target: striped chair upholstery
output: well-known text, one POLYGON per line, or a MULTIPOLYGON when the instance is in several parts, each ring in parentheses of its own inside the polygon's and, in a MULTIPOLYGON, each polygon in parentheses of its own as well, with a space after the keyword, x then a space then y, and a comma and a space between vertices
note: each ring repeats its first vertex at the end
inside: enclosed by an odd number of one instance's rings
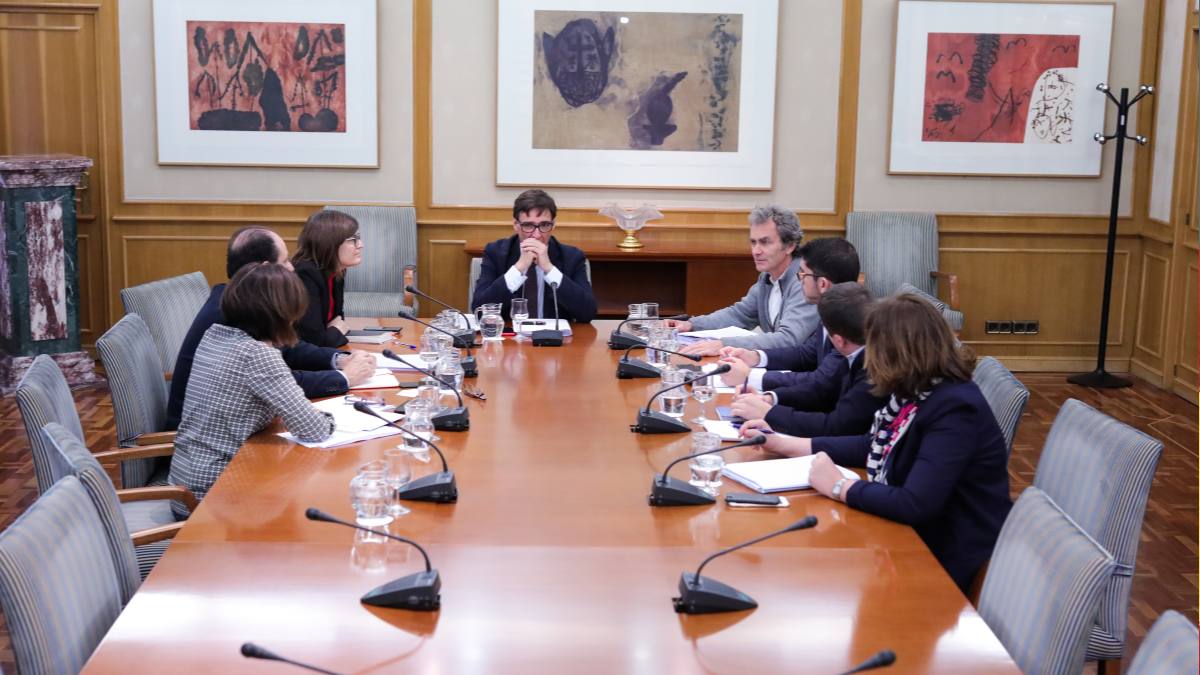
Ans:
POLYGON ((1087 653, 1088 659, 1118 659, 1123 655, 1129 601, 1142 522, 1154 472, 1163 447, 1162 443, 1074 399, 1068 399, 1060 409, 1047 437, 1032 484, 1044 491, 1087 532, 1111 553, 1117 562, 1116 572, 1109 581, 1101 599, 1098 621, 1091 633, 1087 653))
MULTIPOLYGON (((481 274, 482 258, 478 257, 473 257, 470 262, 470 267, 468 283, 468 297, 467 306, 472 308, 473 304, 474 289, 481 274)), ((585 259, 585 272, 590 285, 592 279, 590 261, 585 259)))
POLYGON ((1077 674, 1081 672, 1090 628, 1094 622, 1101 593, 1115 566, 1112 556, 1083 530, 1041 490, 1032 487, 1025 490, 1012 509, 1001 531, 990 562, 978 605, 979 612, 1023 672, 1042 675, 1077 674))
POLYGON ((54 451, 55 477, 59 480, 71 474, 79 479, 87 489, 105 525, 117 570, 121 575, 127 601, 164 553, 169 541, 159 541, 134 547, 130 533, 175 523, 169 500, 137 501, 122 503, 108 475, 83 442, 57 423, 49 423, 42 432, 54 451))
POLYGON ((71 475, 52 486, 23 514, 0 535, 0 600, 11 636, 18 671, 27 675, 78 673, 122 610, 124 593, 108 545, 104 526, 85 487, 71 475))
POLYGON ((344 296, 344 312, 347 317, 379 317, 396 316, 401 313, 415 316, 416 300, 411 307, 404 302, 404 271, 406 267, 415 267, 417 259, 416 228, 416 216, 414 207, 367 206, 325 206, 329 210, 336 210, 350 215, 358 221, 364 242, 363 261, 361 265, 347 271, 344 296))
POLYGON ((36 479, 39 494, 46 492, 54 482, 54 451, 40 431, 47 423, 56 422, 82 441, 84 433, 69 385, 57 364, 49 355, 38 355, 18 385, 15 396, 32 452, 36 479))
MULTIPOLYGON (((846 222, 846 238, 856 247, 867 286, 874 297, 881 298, 891 295, 907 282, 927 296, 938 297, 937 281, 929 273, 939 269, 938 231, 936 217, 933 213, 909 212, 850 212, 846 222)), ((961 313, 943 306, 942 311, 955 330, 962 330, 963 321, 961 313)))
POLYGON ((950 308, 947 304, 936 297, 925 292, 909 283, 905 282, 897 289, 895 295, 908 294, 912 294, 925 300, 934 306, 943 316, 952 329, 957 333, 962 331, 964 318, 962 313, 956 310, 950 308))
POLYGON ((138 314, 147 325, 154 340, 163 373, 172 372, 182 343, 194 319, 210 295, 209 285, 202 271, 187 274, 160 280, 120 290, 120 295, 126 314, 138 314))
POLYGON ((1196 626, 1179 612, 1168 610, 1159 617, 1145 638, 1127 671, 1127 675, 1193 675, 1200 671, 1200 657, 1197 646, 1200 635, 1196 626))
MULTIPOLYGON (((166 431, 168 389, 160 371, 156 346, 150 330, 139 314, 127 314, 96 341, 96 347, 103 363, 110 383, 118 445, 125 448, 134 445, 137 437, 143 434, 166 431)), ((165 484, 170 464, 170 458, 151 458, 125 461, 121 463, 122 487, 129 488, 160 484, 165 484)))
POLYGON ((1007 451, 1010 456, 1016 431, 1029 396, 1029 390, 999 361, 991 356, 981 358, 976 365, 972 379, 981 390, 1004 435, 1007 451))

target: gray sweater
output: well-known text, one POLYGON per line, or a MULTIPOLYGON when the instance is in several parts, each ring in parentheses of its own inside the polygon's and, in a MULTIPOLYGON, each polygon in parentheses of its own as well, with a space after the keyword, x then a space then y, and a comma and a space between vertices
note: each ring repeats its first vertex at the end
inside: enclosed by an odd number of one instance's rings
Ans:
POLYGON ((723 339, 724 345, 752 349, 761 349, 785 347, 798 347, 820 325, 816 306, 808 303, 804 297, 801 283, 795 276, 799 266, 799 258, 793 258, 786 271, 779 280, 782 297, 781 309, 775 325, 771 325, 768 305, 771 288, 771 282, 768 274, 764 272, 741 300, 730 306, 691 320, 693 330, 709 330, 735 326, 751 330, 760 327, 764 333, 757 335, 723 339))

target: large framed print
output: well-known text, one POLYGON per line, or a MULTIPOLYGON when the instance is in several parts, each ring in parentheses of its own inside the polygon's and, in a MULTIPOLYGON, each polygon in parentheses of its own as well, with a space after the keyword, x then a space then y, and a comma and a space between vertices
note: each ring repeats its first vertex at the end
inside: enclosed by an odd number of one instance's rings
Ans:
POLYGON ((1098 83, 1107 82, 1114 13, 1113 4, 954 2, 900 0, 898 12, 889 162, 889 174, 924 174, 1044 176, 1100 176, 1101 146, 1092 139, 1103 128, 1107 97, 1095 90, 1098 83))
POLYGON ((778 0, 644 0, 626 5, 603 0, 499 0, 496 175, 498 185, 771 189, 772 181, 778 0))
POLYGON ((155 0, 153 8, 158 157, 159 164, 366 167, 378 167, 377 54, 377 0, 205 0, 201 2, 155 0))

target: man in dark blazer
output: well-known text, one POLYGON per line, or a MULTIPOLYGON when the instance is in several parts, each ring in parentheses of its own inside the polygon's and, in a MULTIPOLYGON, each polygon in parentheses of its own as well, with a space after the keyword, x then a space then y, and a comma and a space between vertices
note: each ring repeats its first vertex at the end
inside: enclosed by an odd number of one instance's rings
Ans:
MULTIPOLYGON (((731 371, 721 377, 728 386, 746 384, 751 389, 765 391, 788 387, 836 385, 844 358, 833 346, 826 327, 814 331, 800 346, 757 350, 737 348, 725 348, 722 361, 731 365, 731 371)), ((836 284, 857 281, 860 270, 859 258, 853 245, 844 238, 832 237, 812 240, 799 249, 799 273, 805 300, 816 307, 822 295, 836 284)), ((818 397, 836 396, 837 391, 813 392, 818 397)))
POLYGON ((528 299, 530 318, 551 318, 555 316, 553 283, 557 285, 558 315, 561 319, 576 322, 590 322, 596 315, 597 307, 587 275, 585 254, 580 249, 561 243, 550 234, 554 227, 557 210, 554 200, 544 191, 536 189, 522 192, 513 203, 513 236, 489 243, 484 250, 480 276, 474 289, 472 309, 487 303, 502 303, 504 315, 510 316, 511 299, 518 296, 528 299))
MULTIPOLYGON (((869 292, 856 281, 834 285, 820 297, 818 311, 823 325, 835 350, 842 356, 835 371, 828 378, 828 382, 812 382, 802 385, 777 389, 773 393, 777 401, 774 405, 754 394, 738 397, 731 406, 734 414, 747 419, 763 418, 776 431, 803 437, 847 435, 863 433, 869 429, 876 411, 886 404, 886 399, 874 395, 864 367, 865 319, 872 301, 869 292)), ((820 378, 822 372, 818 370, 815 374, 820 378)))
MULTIPOLYGON (((348 353, 300 341, 296 345, 282 350, 283 357, 307 397, 312 398, 345 394, 349 388, 370 378, 375 370, 375 358, 364 350, 348 353)), ((205 333, 212 325, 224 321, 219 306, 226 284, 217 284, 211 291, 208 299, 194 320, 182 343, 173 372, 168 402, 167 429, 175 430, 181 419, 184 400, 196 350, 205 333)), ((239 230, 231 236, 227 250, 227 275, 231 278, 243 265, 272 262, 291 268, 285 243, 275 232, 261 227, 251 226, 239 230)))

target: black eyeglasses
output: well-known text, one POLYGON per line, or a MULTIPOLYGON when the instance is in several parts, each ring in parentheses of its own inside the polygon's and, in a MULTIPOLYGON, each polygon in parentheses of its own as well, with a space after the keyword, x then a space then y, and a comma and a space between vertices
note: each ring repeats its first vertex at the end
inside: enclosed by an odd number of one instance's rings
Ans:
POLYGON ((823 275, 811 272, 805 272, 798 269, 796 273, 796 277, 798 281, 802 283, 806 277, 810 277, 815 280, 822 277, 823 275))
POLYGON ((531 233, 536 229, 544 233, 549 232, 555 225, 554 221, 544 221, 538 222, 526 221, 522 221, 518 223, 521 230, 527 233, 531 233))

